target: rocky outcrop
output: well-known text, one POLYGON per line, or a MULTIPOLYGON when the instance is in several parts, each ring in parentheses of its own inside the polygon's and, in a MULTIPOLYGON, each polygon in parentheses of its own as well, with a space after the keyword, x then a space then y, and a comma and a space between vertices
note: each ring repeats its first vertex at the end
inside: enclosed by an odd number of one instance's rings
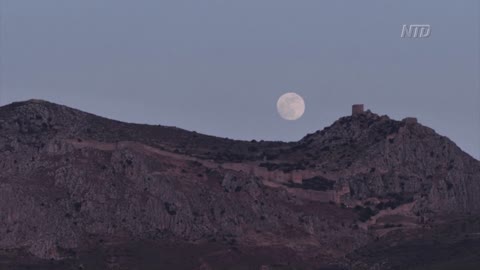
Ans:
MULTIPOLYGON (((259 269, 280 262, 284 264, 306 262, 305 268, 326 265, 350 268, 347 257, 376 243, 382 243, 393 238, 416 239, 430 228, 469 216, 478 216, 480 211, 480 163, 463 152, 449 139, 414 121, 397 121, 367 111, 342 118, 323 130, 307 136, 296 143, 241 141, 218 138, 170 127, 127 124, 99 117, 73 109, 43 101, 27 101, 0 107, 0 221, 0 250, 21 250, 36 258, 76 262, 82 259, 81 253, 131 242, 149 241, 161 246, 172 242, 183 245, 216 247, 220 250, 238 250, 259 269), (281 255, 272 261, 261 261, 268 256, 248 252, 260 247, 272 250, 270 254, 289 254, 288 259, 281 255)), ((216 265, 210 254, 202 254, 193 264, 214 269, 216 265)), ((474 225, 462 234, 476 233, 474 225)))

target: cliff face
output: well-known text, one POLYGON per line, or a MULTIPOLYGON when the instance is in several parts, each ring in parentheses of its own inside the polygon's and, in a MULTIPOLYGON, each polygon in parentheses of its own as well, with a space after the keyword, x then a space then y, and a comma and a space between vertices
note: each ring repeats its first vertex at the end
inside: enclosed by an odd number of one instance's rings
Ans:
MULTIPOLYGON (((53 259, 52 268, 63 262, 74 270, 80 267, 119 269, 145 260, 135 252, 123 250, 130 245, 153 246, 144 250, 160 250, 148 258, 169 260, 179 269, 212 269, 231 268, 233 264, 241 269, 272 269, 293 266, 307 268, 330 267, 364 269, 375 266, 362 252, 394 243, 411 243, 422 237, 430 239, 437 229, 456 242, 480 231, 477 217, 480 213, 480 163, 462 151, 447 138, 437 134, 430 128, 408 121, 397 121, 368 112, 340 119, 324 130, 308 135, 296 143, 240 141, 212 137, 171 127, 130 124, 110 120, 44 101, 33 101, 10 104, 0 108, 0 246, 7 265, 14 267, 21 256, 41 265, 44 259, 53 259), (94 262, 90 261, 93 252, 102 255, 94 262), (180 251, 190 253, 188 258, 177 256, 180 251)), ((387 259, 382 267, 395 267, 394 260, 387 259)))
POLYGON ((416 123, 412 123, 407 120, 399 121, 392 120, 385 116, 380 117, 369 112, 357 116, 342 118, 324 131, 308 136, 303 140, 309 149, 324 149, 327 170, 339 172, 337 179, 343 181, 351 191, 342 198, 346 201, 353 200, 353 203, 375 201, 380 198, 393 203, 414 202, 412 211, 418 215, 429 211, 447 213, 458 213, 479 212, 480 208, 479 162, 466 154, 447 138, 437 134, 431 129, 416 123))

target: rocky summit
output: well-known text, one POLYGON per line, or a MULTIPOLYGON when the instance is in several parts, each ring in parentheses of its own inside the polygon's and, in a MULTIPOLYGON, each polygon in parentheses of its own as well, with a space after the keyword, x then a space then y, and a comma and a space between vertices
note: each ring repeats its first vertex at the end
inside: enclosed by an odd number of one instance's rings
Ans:
POLYGON ((450 140, 411 118, 399 121, 364 110, 339 119, 330 126, 295 142, 241 141, 209 136, 172 127, 122 123, 42 100, 30 100, 0 107, 0 269, 287 269, 480 269, 480 162, 465 153, 450 140))

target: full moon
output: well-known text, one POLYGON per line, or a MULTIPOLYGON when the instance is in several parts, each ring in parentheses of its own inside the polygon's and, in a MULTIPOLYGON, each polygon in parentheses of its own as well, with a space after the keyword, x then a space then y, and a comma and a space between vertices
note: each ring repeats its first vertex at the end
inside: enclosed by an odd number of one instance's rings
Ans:
POLYGON ((277 104, 277 110, 279 114, 283 119, 288 120, 296 120, 300 118, 304 114, 305 110, 305 104, 303 98, 299 95, 293 92, 288 92, 279 97, 277 104))

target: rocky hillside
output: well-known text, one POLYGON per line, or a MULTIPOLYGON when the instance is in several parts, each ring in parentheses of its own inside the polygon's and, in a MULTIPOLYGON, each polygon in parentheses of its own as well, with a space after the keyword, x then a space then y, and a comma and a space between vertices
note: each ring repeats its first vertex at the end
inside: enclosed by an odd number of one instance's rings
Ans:
POLYGON ((122 123, 44 101, 32 100, 0 107, 0 269, 158 269, 159 265, 171 269, 398 269, 434 269, 456 260, 467 269, 480 265, 480 254, 471 251, 480 249, 480 162, 463 152, 450 140, 410 118, 398 121, 368 111, 339 119, 330 126, 293 143, 256 141, 240 141, 214 137, 170 127, 122 123))

